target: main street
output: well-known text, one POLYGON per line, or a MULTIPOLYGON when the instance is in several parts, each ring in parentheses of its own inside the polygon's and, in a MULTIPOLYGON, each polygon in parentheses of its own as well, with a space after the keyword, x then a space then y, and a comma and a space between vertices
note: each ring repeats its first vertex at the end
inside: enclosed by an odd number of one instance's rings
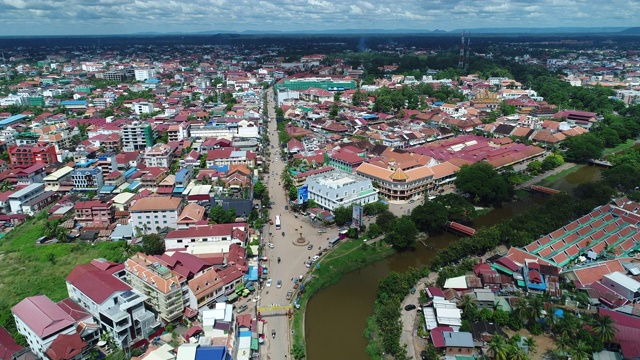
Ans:
MULTIPOLYGON (((265 244, 270 242, 274 244, 274 249, 265 246, 264 256, 268 257, 268 275, 272 280, 272 285, 268 287, 263 287, 260 293, 261 298, 258 302, 258 307, 268 307, 272 305, 285 305, 291 302, 286 300, 286 292, 293 289, 293 280, 306 273, 308 269, 304 264, 310 258, 316 255, 320 246, 325 247, 328 243, 327 238, 329 234, 318 234, 318 228, 314 228, 307 218, 295 217, 293 213, 284 209, 289 202, 287 193, 280 184, 281 173, 284 171, 286 159, 281 158, 275 113, 275 102, 273 98, 273 89, 268 89, 267 94, 267 102, 263 105, 268 107, 268 129, 270 142, 273 147, 270 151, 269 166, 269 176, 264 179, 273 205, 270 211, 270 218, 274 221, 273 225, 266 225, 269 231, 262 231, 266 235, 265 244), (314 247, 309 251, 306 244, 301 246, 293 243, 302 235, 314 247), (281 219, 281 230, 275 230, 275 219, 278 214, 281 219), (277 287, 278 280, 282 281, 282 288, 277 287), (276 261, 280 258, 281 262, 276 261)), ((265 334, 267 351, 261 351, 262 359, 282 359, 289 358, 290 340, 291 331, 285 310, 261 312, 261 316, 266 322, 265 334), (276 330, 275 340, 271 335, 271 330, 276 330)))

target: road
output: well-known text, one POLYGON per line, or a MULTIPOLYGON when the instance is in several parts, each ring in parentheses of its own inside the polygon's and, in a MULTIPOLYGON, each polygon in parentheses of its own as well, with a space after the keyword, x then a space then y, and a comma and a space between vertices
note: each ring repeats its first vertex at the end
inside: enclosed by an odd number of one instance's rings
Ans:
MULTIPOLYGON (((264 287, 260 292, 259 307, 267 307, 273 304, 284 305, 289 303, 286 299, 287 290, 293 290, 293 279, 305 274, 308 269, 303 263, 317 254, 319 246, 326 247, 329 236, 335 236, 336 229, 330 229, 324 234, 318 234, 318 228, 313 226, 307 218, 298 217, 283 208, 288 205, 288 197, 280 183, 280 177, 285 165, 281 157, 275 117, 275 104, 273 100, 273 90, 269 89, 267 95, 268 117, 273 120, 268 123, 268 129, 270 141, 273 147, 269 161, 269 177, 265 179, 271 200, 275 203, 270 211, 270 217, 274 221, 274 225, 267 225, 268 229, 265 243, 272 242, 275 248, 265 247, 265 254, 268 258, 267 266, 272 283, 271 287, 264 287), (306 242, 302 245, 297 245, 296 241, 301 235, 314 247, 308 251, 306 242), (275 216, 280 214, 281 220, 281 230, 275 230, 275 216), (277 288, 277 280, 282 280, 282 288, 277 288), (281 263, 277 262, 277 257, 281 257, 281 263)), ((261 351, 261 358, 272 360, 290 358, 290 336, 291 331, 287 317, 284 310, 273 312, 261 312, 262 318, 266 320, 266 333, 269 337, 266 341, 267 351, 261 351), (276 330, 276 337, 272 340, 271 333, 272 328, 276 330)))

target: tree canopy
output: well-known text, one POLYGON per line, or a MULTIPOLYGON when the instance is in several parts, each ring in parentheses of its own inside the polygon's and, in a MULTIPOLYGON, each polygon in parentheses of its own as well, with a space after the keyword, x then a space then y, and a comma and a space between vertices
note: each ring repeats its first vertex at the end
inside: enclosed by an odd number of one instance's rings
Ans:
POLYGON ((443 205, 441 203, 428 201, 414 208, 410 217, 411 219, 419 230, 431 234, 437 232, 439 232, 448 220, 448 215, 447 208, 443 205))
POLYGON ((468 194, 473 201, 499 206, 502 202, 507 201, 512 198, 514 194, 514 187, 490 165, 481 161, 472 165, 463 165, 457 175, 455 182, 456 187, 461 191, 468 194))
POLYGON ((142 250, 145 254, 150 255, 160 255, 164 253, 165 248, 163 239, 157 234, 146 234, 142 236, 142 250))
POLYGON ((398 248, 403 249, 414 247, 418 234, 418 230, 410 217, 406 216, 398 217, 391 223, 390 230, 386 233, 385 240, 388 243, 398 248))

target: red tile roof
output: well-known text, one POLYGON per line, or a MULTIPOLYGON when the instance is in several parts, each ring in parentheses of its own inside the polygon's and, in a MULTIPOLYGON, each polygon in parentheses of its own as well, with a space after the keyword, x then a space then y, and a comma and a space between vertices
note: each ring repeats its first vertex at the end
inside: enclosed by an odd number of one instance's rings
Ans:
POLYGON ((116 292, 131 290, 131 287, 114 276, 112 271, 104 271, 99 269, 92 264, 82 264, 75 267, 66 278, 66 281, 75 287, 96 303, 101 304, 113 294, 116 292))
POLYGON ((12 313, 23 321, 35 334, 41 338, 45 338, 75 324, 72 318, 45 295, 37 295, 31 297, 25 298, 12 308, 12 313))
POLYGON ((83 341, 78 333, 75 333, 70 335, 65 334, 61 334, 57 336, 46 351, 47 356, 52 360, 68 360, 73 359, 77 356, 82 353, 84 348, 87 344, 83 341))
POLYGON ((0 360, 13 360, 13 355, 22 350, 23 348, 22 346, 18 345, 15 341, 11 336, 7 330, 0 326, 0 360))

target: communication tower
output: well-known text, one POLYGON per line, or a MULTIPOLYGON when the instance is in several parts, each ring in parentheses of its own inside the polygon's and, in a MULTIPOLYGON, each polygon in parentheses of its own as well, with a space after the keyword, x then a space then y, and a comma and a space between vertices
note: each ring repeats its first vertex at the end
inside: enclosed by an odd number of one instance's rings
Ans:
POLYGON ((463 30, 461 38, 461 46, 459 58, 458 68, 462 69, 464 68, 465 52, 465 33, 463 30))
POLYGON ((467 38, 467 43, 465 49, 466 50, 464 66, 464 70, 467 70, 469 65, 470 57, 470 44, 471 36, 469 32, 467 38))

